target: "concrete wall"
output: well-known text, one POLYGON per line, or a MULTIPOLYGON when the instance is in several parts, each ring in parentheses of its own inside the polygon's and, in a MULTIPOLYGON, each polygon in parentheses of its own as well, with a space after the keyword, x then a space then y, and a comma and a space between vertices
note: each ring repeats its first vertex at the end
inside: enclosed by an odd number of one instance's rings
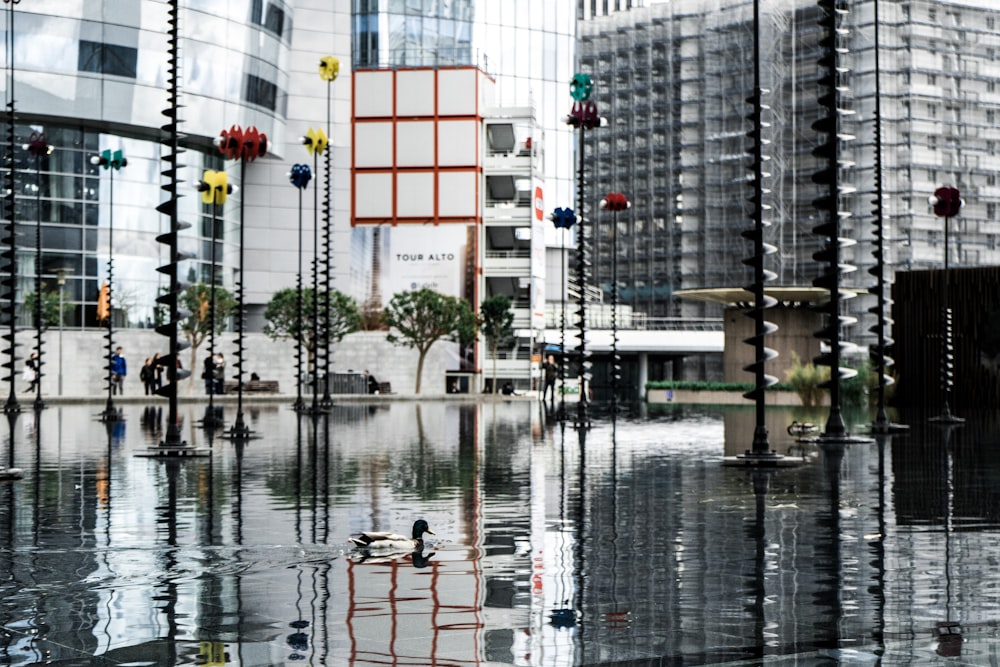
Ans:
MULTIPOLYGON (((339 344, 332 345, 333 372, 369 370, 379 381, 390 382, 394 393, 414 393, 418 354, 413 349, 390 345, 386 340, 384 332, 360 332, 346 336, 339 344)), ((62 336, 62 396, 106 396, 105 338, 101 331, 63 331, 62 336)), ((295 342, 290 340, 275 341, 262 334, 245 334, 245 380, 255 371, 264 380, 279 380, 280 392, 295 395, 295 342)), ((139 395, 144 392, 138 374, 145 359, 157 352, 165 354, 167 339, 151 330, 125 329, 114 333, 115 346, 121 346, 128 363, 128 374, 125 385, 125 395, 139 395)), ((445 371, 457 368, 457 344, 439 341, 429 350, 423 371, 422 395, 445 394, 445 371)), ((44 336, 42 393, 47 396, 59 396, 60 336, 57 330, 49 330, 44 336)), ((183 381, 179 395, 203 395, 200 367, 209 348, 206 341, 198 349, 191 380, 183 381)), ((27 386, 20 376, 23 361, 34 347, 34 331, 24 330, 18 333, 19 362, 16 384, 18 393, 23 393, 27 386)), ((217 339, 216 348, 227 357, 227 377, 235 374, 234 364, 236 347, 233 334, 225 334, 217 339)), ((191 348, 181 352, 184 367, 192 367, 191 348)))
MULTIPOLYGON (((778 352, 778 357, 766 364, 766 372, 782 382, 786 381, 786 372, 793 367, 792 352, 798 354, 802 365, 810 363, 820 352, 820 341, 813 335, 823 326, 823 314, 804 308, 792 308, 777 306, 766 311, 765 319, 778 327, 777 331, 765 337, 765 345, 778 352)), ((754 348, 743 341, 754 335, 754 322, 743 309, 727 308, 724 313, 725 327, 725 337, 723 357, 724 371, 724 382, 753 382, 753 376, 743 369, 754 361, 754 348)))

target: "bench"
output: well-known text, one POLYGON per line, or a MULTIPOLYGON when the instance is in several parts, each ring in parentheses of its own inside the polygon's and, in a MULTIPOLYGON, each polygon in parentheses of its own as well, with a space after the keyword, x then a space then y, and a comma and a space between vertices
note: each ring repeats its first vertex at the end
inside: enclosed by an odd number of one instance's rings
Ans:
MULTIPOLYGON (((275 380, 252 380, 244 382, 243 387, 244 393, 270 393, 274 394, 279 393, 279 382, 275 380)), ((235 380, 226 380, 224 386, 224 394, 238 393, 238 382, 235 380)))
POLYGON ((379 382, 379 393, 383 395, 386 394, 392 394, 391 386, 391 382, 379 382))

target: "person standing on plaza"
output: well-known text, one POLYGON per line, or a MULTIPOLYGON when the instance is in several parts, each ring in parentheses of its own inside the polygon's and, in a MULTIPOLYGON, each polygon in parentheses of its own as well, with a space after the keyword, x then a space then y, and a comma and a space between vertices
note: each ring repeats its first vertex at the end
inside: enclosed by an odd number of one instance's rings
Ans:
POLYGON ((365 377, 367 386, 367 392, 370 394, 378 394, 380 385, 375 377, 368 372, 367 368, 364 372, 365 377))
POLYGON ((203 380, 206 395, 211 395, 215 393, 215 355, 207 354, 203 363, 203 371, 201 376, 203 380))
POLYGON ((29 359, 26 360, 23 373, 23 379, 28 382, 28 387, 26 391, 30 393, 35 391, 38 381, 38 370, 39 372, 38 356, 36 352, 31 352, 29 359))
POLYGON ((214 382, 214 392, 220 395, 224 393, 225 387, 225 370, 226 364, 224 356, 221 352, 217 352, 215 357, 213 370, 214 382))
POLYGON ((543 387, 542 402, 545 402, 547 394, 551 391, 551 402, 553 406, 555 402, 555 386, 558 370, 553 355, 548 355, 543 365, 544 383, 543 387))
POLYGON ((140 379, 143 383, 145 395, 150 395, 155 393, 155 389, 156 367, 153 358, 147 358, 140 372, 140 379))
POLYGON ((152 379, 153 393, 160 389, 162 385, 163 370, 163 366, 160 361, 160 357, 159 353, 154 353, 152 360, 153 375, 152 379))
POLYGON ((112 393, 124 395, 124 381, 127 374, 127 363, 123 353, 123 348, 119 345, 113 354, 111 358, 112 388, 112 393))

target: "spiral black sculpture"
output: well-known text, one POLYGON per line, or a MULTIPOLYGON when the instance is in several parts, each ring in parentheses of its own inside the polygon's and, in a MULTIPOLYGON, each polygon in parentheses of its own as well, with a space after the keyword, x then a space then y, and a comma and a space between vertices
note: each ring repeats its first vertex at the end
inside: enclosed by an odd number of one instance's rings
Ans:
POLYGON ((814 130, 825 135, 824 140, 812 151, 813 155, 826 161, 826 166, 812 176, 812 182, 825 187, 825 192, 812 202, 821 219, 826 219, 812 229, 814 233, 825 238, 822 249, 813 254, 813 259, 826 265, 822 273, 812 281, 813 286, 828 290, 829 300, 816 308, 826 314, 825 325, 814 335, 828 344, 829 350, 821 353, 813 359, 815 365, 830 367, 830 379, 819 386, 829 389, 830 409, 822 439, 844 441, 848 436, 841 410, 840 382, 857 374, 855 370, 840 367, 841 354, 849 344, 841 340, 842 325, 855 321, 850 317, 841 315, 841 301, 848 296, 840 287, 841 274, 854 268, 842 262, 841 249, 854 245, 853 240, 840 237, 840 220, 850 214, 840 210, 840 197, 854 189, 840 182, 840 169, 850 163, 841 158, 839 142, 853 138, 841 132, 841 116, 844 112, 840 107, 841 91, 838 37, 841 19, 847 12, 845 0, 818 0, 821 16, 818 22, 823 30, 820 46, 823 53, 818 63, 823 73, 818 84, 824 92, 817 101, 824 115, 811 125, 814 130))
POLYGON ((961 423, 965 420, 953 414, 950 407, 951 398, 955 377, 954 332, 953 314, 950 302, 949 238, 950 234, 950 220, 959 213, 962 203, 959 190, 949 186, 936 188, 934 195, 929 200, 936 216, 944 218, 944 265, 942 285, 942 338, 940 379, 944 395, 942 412, 939 416, 932 418, 932 421, 955 424, 961 423))
MULTIPOLYGON (((233 424, 224 436, 237 440, 249 438, 251 432, 244 419, 243 406, 243 388, 246 314, 245 309, 245 219, 244 214, 246 197, 242 196, 239 201, 240 232, 239 243, 239 267, 236 288, 236 323, 237 327, 235 361, 236 375, 232 376, 237 382, 237 413, 233 424)), ((268 147, 268 138, 255 127, 232 126, 228 131, 223 130, 215 142, 225 159, 240 160, 240 182, 245 189, 246 179, 246 165, 267 153, 268 147)))
POLYGON ((578 297, 578 307, 576 312, 578 328, 578 343, 576 347, 579 381, 579 397, 576 426, 580 429, 586 429, 590 427, 588 390, 589 392, 591 363, 586 345, 586 293, 589 264, 586 231, 584 175, 585 131, 600 126, 601 122, 595 101, 590 100, 593 84, 589 75, 579 73, 574 75, 570 85, 571 95, 575 101, 570 114, 567 119, 567 124, 579 129, 577 188, 577 207, 580 223, 577 241, 576 266, 578 297))
POLYGON ((112 151, 108 149, 90 159, 91 163, 109 171, 109 191, 108 206, 109 210, 107 279, 106 290, 102 287, 99 299, 98 316, 106 318, 106 330, 104 336, 106 343, 106 386, 107 396, 105 409, 98 417, 103 421, 113 422, 122 419, 122 414, 115 407, 113 399, 114 387, 113 369, 114 341, 114 332, 111 306, 114 289, 114 237, 113 216, 114 174, 128 163, 121 150, 112 151))
POLYGON ((763 100, 764 92, 761 85, 760 67, 759 2, 755 1, 753 6, 754 18, 754 39, 753 62, 754 89, 752 95, 745 100, 751 105, 751 111, 747 118, 752 126, 746 136, 752 141, 748 149, 751 160, 753 193, 749 200, 752 206, 753 227, 742 232, 741 236, 753 244, 753 254, 741 262, 753 269, 753 282, 745 288, 753 294, 753 303, 745 315, 754 321, 754 334, 743 341, 754 348, 754 361, 743 369, 754 374, 754 388, 743 394, 745 398, 755 401, 755 427, 751 451, 746 454, 761 458, 775 455, 770 448, 765 419, 765 389, 777 382, 777 378, 766 373, 765 366, 768 361, 777 357, 777 352, 765 346, 765 336, 777 330, 776 326, 765 319, 765 311, 776 304, 776 300, 765 293, 765 283, 774 280, 775 274, 764 267, 765 257, 776 252, 776 247, 763 241, 765 229, 770 226, 763 213, 770 208, 765 201, 764 175, 763 100))
POLYGON ((5 191, 3 195, 3 216, 8 222, 0 239, 3 249, 0 253, 0 258, 7 270, 0 282, 3 292, 3 316, 6 321, 7 329, 3 336, 5 342, 3 367, 7 370, 4 379, 8 383, 9 394, 4 406, 4 412, 10 414, 20 413, 21 407, 16 395, 17 363, 19 359, 17 355, 16 330, 17 248, 15 194, 16 190, 15 152, 17 147, 15 125, 16 119, 14 89, 15 72, 13 55, 15 0, 4 0, 8 5, 8 19, 5 40, 5 51, 8 64, 7 137, 7 153, 5 160, 7 169, 5 191))
MULTIPOLYGON (((322 280, 324 288, 321 341, 317 348, 322 348, 321 356, 324 380, 324 389, 321 407, 328 410, 332 405, 330 390, 330 380, 332 360, 330 344, 330 312, 332 281, 332 212, 331 191, 332 177, 331 150, 324 150, 324 193, 323 216, 323 249, 322 280)), ((320 78, 327 82, 327 106, 326 133, 328 137, 332 134, 331 117, 332 99, 331 101, 332 83, 339 75, 339 60, 332 56, 324 56, 320 61, 319 70, 320 78)))
POLYGON ((874 45, 875 106, 873 116, 874 160, 873 171, 874 189, 873 208, 874 240, 872 253, 876 263, 868 270, 877 280, 868 292, 876 297, 875 304, 867 310, 877 319, 868 330, 876 335, 876 342, 869 347, 869 357, 878 381, 876 392, 876 415, 871 427, 871 432, 883 434, 909 429, 906 425, 891 423, 886 412, 886 389, 895 382, 888 371, 894 364, 894 360, 886 352, 893 343, 887 332, 893 323, 888 314, 891 307, 885 274, 886 256, 884 220, 884 195, 883 188, 880 65, 879 14, 877 0, 874 4, 874 45))
POLYGON ((297 413, 305 410, 305 405, 302 393, 302 382, 304 363, 303 340, 304 335, 303 320, 304 305, 302 256, 303 250, 302 236, 303 232, 303 193, 312 177, 312 172, 307 164, 294 164, 289 175, 290 182, 298 191, 298 229, 297 236, 298 258, 298 268, 296 278, 296 350, 295 354, 296 364, 296 398, 293 408, 297 413))
POLYGON ((156 328, 157 333, 168 337, 169 353, 160 357, 160 364, 165 367, 166 381, 155 392, 168 398, 167 427, 157 455, 174 454, 187 455, 191 449, 182 439, 178 423, 177 390, 179 382, 190 375, 190 371, 179 367, 180 352, 190 344, 179 339, 179 323, 191 313, 179 309, 179 297, 185 286, 178 278, 178 263, 190 256, 179 251, 178 238, 180 232, 190 227, 189 223, 180 221, 178 215, 179 156, 183 151, 180 146, 181 134, 179 130, 179 76, 178 72, 179 52, 179 0, 171 0, 168 4, 168 107, 161 112, 168 120, 161 128, 164 134, 161 144, 165 147, 161 159, 166 165, 160 174, 166 178, 161 187, 167 194, 167 199, 157 206, 156 211, 169 217, 169 231, 156 237, 156 241, 164 245, 168 263, 157 268, 158 272, 167 276, 169 282, 165 292, 156 301, 167 308, 165 321, 156 328))
POLYGON ((617 236, 618 212, 626 210, 631 207, 631 203, 624 194, 612 192, 605 196, 600 203, 601 208, 612 211, 613 215, 611 236, 612 240, 611 303, 612 346, 611 381, 611 406, 612 420, 616 417, 619 407, 619 394, 621 375, 621 359, 618 349, 618 286, 617 263, 617 236))
POLYGON ((32 406, 36 411, 44 408, 45 404, 42 398, 42 379, 45 374, 43 370, 45 362, 43 331, 44 327, 42 301, 42 252, 41 219, 42 212, 41 197, 43 187, 41 174, 42 158, 51 154, 54 148, 48 143, 44 133, 32 132, 28 143, 25 147, 34 158, 35 174, 36 181, 35 185, 36 203, 35 246, 36 250, 35 271, 35 296, 33 317, 36 337, 35 346, 36 357, 35 364, 35 387, 36 395, 32 406))

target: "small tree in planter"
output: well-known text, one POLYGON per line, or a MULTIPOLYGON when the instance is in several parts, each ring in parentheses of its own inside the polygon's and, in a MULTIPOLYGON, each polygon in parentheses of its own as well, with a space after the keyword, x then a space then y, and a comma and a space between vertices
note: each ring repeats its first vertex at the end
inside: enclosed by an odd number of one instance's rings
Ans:
POLYGON ((511 309, 511 301, 507 296, 501 294, 485 299, 481 302, 479 320, 481 332, 491 353, 492 361, 492 393, 498 393, 497 380, 496 362, 498 348, 502 346, 509 346, 513 339, 513 330, 512 326, 514 315, 511 309))

